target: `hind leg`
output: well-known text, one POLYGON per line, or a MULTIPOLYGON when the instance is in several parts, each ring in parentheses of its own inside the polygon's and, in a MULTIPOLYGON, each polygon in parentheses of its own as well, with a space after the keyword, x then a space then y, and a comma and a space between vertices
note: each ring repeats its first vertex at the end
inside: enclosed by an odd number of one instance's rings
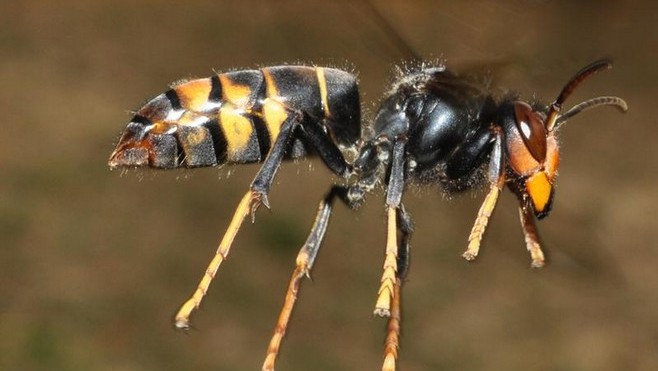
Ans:
POLYGON ((262 204, 269 208, 268 194, 277 171, 283 159, 288 142, 295 127, 301 123, 303 115, 297 112, 291 112, 282 125, 277 138, 264 161, 262 166, 251 184, 249 191, 244 195, 239 204, 220 244, 213 258, 207 268, 193 295, 182 305, 175 316, 174 323, 177 328, 188 329, 192 312, 200 306, 203 298, 207 293, 209 286, 221 264, 226 260, 234 239, 247 215, 251 214, 253 219, 256 210, 262 204))

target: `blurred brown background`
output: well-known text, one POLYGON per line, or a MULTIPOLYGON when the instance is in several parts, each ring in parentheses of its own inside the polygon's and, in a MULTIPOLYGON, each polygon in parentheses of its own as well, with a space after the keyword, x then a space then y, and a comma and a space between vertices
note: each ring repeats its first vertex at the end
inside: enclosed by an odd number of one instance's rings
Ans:
MULTIPOLYGON (((372 111, 402 55, 361 4, 354 2, 266 2, 244 1, 140 2, 118 1, 4 2, 0 6, 0 102, 2 117, 0 168, 0 370, 254 370, 260 367, 296 254, 311 223, 317 202, 333 178, 318 161, 284 164, 271 195, 272 213, 261 208, 255 225, 245 225, 194 323, 197 329, 186 336, 171 329, 170 318, 197 283, 257 166, 158 172, 109 172, 106 161, 132 110, 179 78, 203 77, 217 71, 303 61, 352 69, 359 73, 366 110, 372 111)), ((479 260, 471 265, 459 258, 483 195, 481 191, 445 202, 435 189, 410 189, 404 199, 416 222, 410 278, 405 286, 401 370, 658 370, 658 328, 657 163, 658 13, 653 1, 583 1, 433 2, 372 1, 411 46, 428 59, 446 57, 451 68, 489 70, 499 85, 550 101, 573 73, 598 57, 613 56, 616 68, 587 82, 569 102, 609 93, 626 98, 631 108, 625 116, 609 108, 589 112, 573 120, 562 130, 563 159, 553 215, 538 225, 551 263, 541 271, 530 270, 516 211, 516 200, 506 191, 491 222, 479 260)), ((310 283, 306 280, 278 366, 279 370, 379 370, 385 322, 371 315, 381 273, 385 232, 382 195, 374 195, 359 212, 338 205, 310 283)))

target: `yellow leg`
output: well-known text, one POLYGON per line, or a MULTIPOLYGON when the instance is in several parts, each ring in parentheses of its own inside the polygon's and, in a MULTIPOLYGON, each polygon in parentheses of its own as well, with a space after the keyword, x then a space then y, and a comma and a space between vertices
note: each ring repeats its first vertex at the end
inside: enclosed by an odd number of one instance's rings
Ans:
POLYGON ((493 212, 502 187, 501 181, 499 184, 494 184, 491 188, 479 210, 476 220, 469 236, 469 243, 467 249, 462 255, 466 260, 471 261, 475 259, 479 252, 481 240, 486 229, 489 219, 493 212))
POLYGON ((519 213, 524 235, 527 249, 531 256, 531 268, 540 268, 544 266, 545 262, 545 257, 540 245, 539 240, 538 233, 533 216, 529 210, 519 206, 519 213))
POLYGON ((258 193, 250 190, 243 197, 238 206, 231 222, 213 258, 207 268, 193 295, 183 304, 175 316, 174 323, 176 328, 185 329, 189 329, 190 317, 192 312, 199 307, 203 298, 206 294, 209 286, 215 275, 219 267, 226 258, 229 252, 232 243, 242 223, 247 215, 254 212, 260 202, 262 196, 258 193))
POLYGON ((382 368, 382 371, 395 371, 398 355, 401 315, 401 280, 397 279, 394 286, 394 294, 392 302, 391 310, 387 328, 387 334, 385 342, 384 360, 382 368))
POLYGON ((299 293, 301 282, 304 276, 309 277, 309 273, 313 265, 326 231, 331 213, 334 198, 346 190, 342 187, 334 186, 320 203, 316 217, 312 228, 306 241, 299 251, 296 260, 296 266, 292 274, 281 311, 276 324, 273 335, 268 346, 265 360, 262 367, 262 371, 273 371, 276 359, 278 355, 282 341, 286 333, 287 328, 299 293))
POLYGON ((301 280, 304 276, 308 276, 309 269, 308 266, 308 257, 304 250, 298 254, 296 267, 292 274, 290 282, 286 293, 285 300, 276 324, 273 335, 268 346, 265 360, 261 370, 266 371, 273 371, 275 362, 280 348, 281 343, 285 335, 288 325, 299 291, 301 280))
POLYGON ((383 272, 374 314, 379 316, 386 317, 390 316, 390 312, 391 302, 394 298, 395 294, 394 288, 397 280, 397 254, 398 250, 397 241, 397 230, 396 207, 388 207, 388 219, 387 240, 385 261, 383 267, 383 272))

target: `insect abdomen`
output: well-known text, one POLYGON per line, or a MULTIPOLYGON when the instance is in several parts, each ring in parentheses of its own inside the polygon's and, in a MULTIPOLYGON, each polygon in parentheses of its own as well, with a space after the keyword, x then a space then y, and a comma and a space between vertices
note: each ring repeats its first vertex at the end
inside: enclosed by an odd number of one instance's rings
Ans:
MULTIPOLYGON (((246 70, 217 74, 208 78, 191 80, 177 85, 153 99, 140 109, 126 129, 110 160, 110 166, 148 166, 162 168, 211 166, 226 163, 251 163, 263 161, 277 137, 283 123, 292 113, 303 112, 304 118, 318 123, 336 121, 331 108, 337 107, 336 112, 342 122, 338 127, 347 126, 351 132, 356 132, 352 144, 359 136, 359 101, 355 78, 347 72, 317 67, 297 66, 277 66, 253 70, 246 70), (346 117, 345 106, 350 113, 346 117)), ((296 136, 289 141, 288 157, 298 157, 307 154, 303 138, 296 136)), ((334 127, 328 123, 328 132, 334 127)))

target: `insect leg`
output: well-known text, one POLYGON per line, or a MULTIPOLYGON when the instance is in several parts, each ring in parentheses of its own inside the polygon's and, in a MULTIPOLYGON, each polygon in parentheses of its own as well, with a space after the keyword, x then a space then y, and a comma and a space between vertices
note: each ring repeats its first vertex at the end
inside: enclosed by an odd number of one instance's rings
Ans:
POLYGON ((344 176, 348 170, 348 166, 343 155, 335 143, 330 140, 328 135, 322 129, 322 127, 312 120, 305 119, 301 127, 304 136, 315 149, 320 158, 322 159, 326 166, 336 174, 344 176))
POLYGON ((398 226, 400 230, 400 240, 398 254, 398 276, 400 279, 404 279, 408 272, 410 261, 410 248, 409 244, 411 236, 413 232, 413 223, 410 215, 406 210, 403 204, 400 204, 397 215, 398 219, 398 226))
POLYGON ((388 317, 390 314, 391 301, 395 295, 394 290, 398 278, 397 275, 398 246, 397 235, 398 226, 397 219, 397 210, 401 202, 404 185, 404 157, 406 140, 397 139, 394 144, 392 157, 391 168, 387 191, 387 241, 385 253, 385 259, 383 267, 383 273, 374 312, 375 315, 388 317))
POLYGON ((401 324, 401 287, 402 283, 399 277, 393 285, 393 295, 387 327, 387 335, 385 341, 384 360, 382 368, 382 371, 395 371, 398 355, 400 330, 401 324))
POLYGON ((279 133, 262 166, 251 184, 250 189, 243 197, 238 206, 231 222, 213 258, 207 268, 193 295, 183 304, 175 316, 174 323, 177 328, 184 329, 189 328, 190 316, 193 311, 199 307, 206 292, 219 267, 228 255, 231 245, 242 223, 247 215, 251 213, 253 219, 255 212, 261 203, 269 207, 267 196, 274 177, 282 161, 286 146, 294 129, 301 121, 302 114, 298 112, 290 112, 282 125, 279 133))
POLYGON ((469 236, 469 243, 467 249, 462 255, 466 260, 473 261, 479 253, 480 243, 486 228, 488 221, 494 210, 499 194, 505 183, 503 153, 502 147, 503 139, 501 131, 495 131, 495 139, 492 152, 490 156, 488 174, 490 185, 490 189, 484 201, 479 210, 476 220, 469 236))
POLYGON ((401 204, 397 214, 398 224, 400 231, 400 241, 398 250, 397 265, 397 279, 394 286, 394 292, 389 319, 387 326, 387 335, 385 340, 384 361, 382 371, 395 371, 398 356, 400 329, 401 327, 401 290, 404 278, 405 278, 409 267, 409 242, 413 227, 410 216, 406 211, 403 205, 401 204))
POLYGON ((271 187, 274 177, 280 166, 285 154, 285 150, 294 130, 302 121, 304 115, 301 112, 289 110, 288 116, 283 123, 279 133, 263 164, 251 184, 250 191, 253 195, 254 201, 251 206, 252 220, 256 210, 261 203, 269 208, 269 204, 267 196, 271 187))
POLYGON ((320 203, 318 209, 315 220, 308 237, 298 254, 296 260, 296 266, 292 274, 285 297, 283 306, 279 315, 274 331, 273 335, 268 346, 265 360, 261 370, 268 371, 274 370, 274 365, 293 310, 299 292, 301 281, 304 276, 309 277, 310 272, 325 234, 336 196, 345 201, 347 193, 347 188, 340 186, 333 186, 320 203))
POLYGON ((545 257, 540 245, 538 231, 535 222, 535 217, 530 207, 519 206, 519 211, 520 219, 524 234, 526 245, 531 257, 531 268, 541 268, 545 263, 545 257))

